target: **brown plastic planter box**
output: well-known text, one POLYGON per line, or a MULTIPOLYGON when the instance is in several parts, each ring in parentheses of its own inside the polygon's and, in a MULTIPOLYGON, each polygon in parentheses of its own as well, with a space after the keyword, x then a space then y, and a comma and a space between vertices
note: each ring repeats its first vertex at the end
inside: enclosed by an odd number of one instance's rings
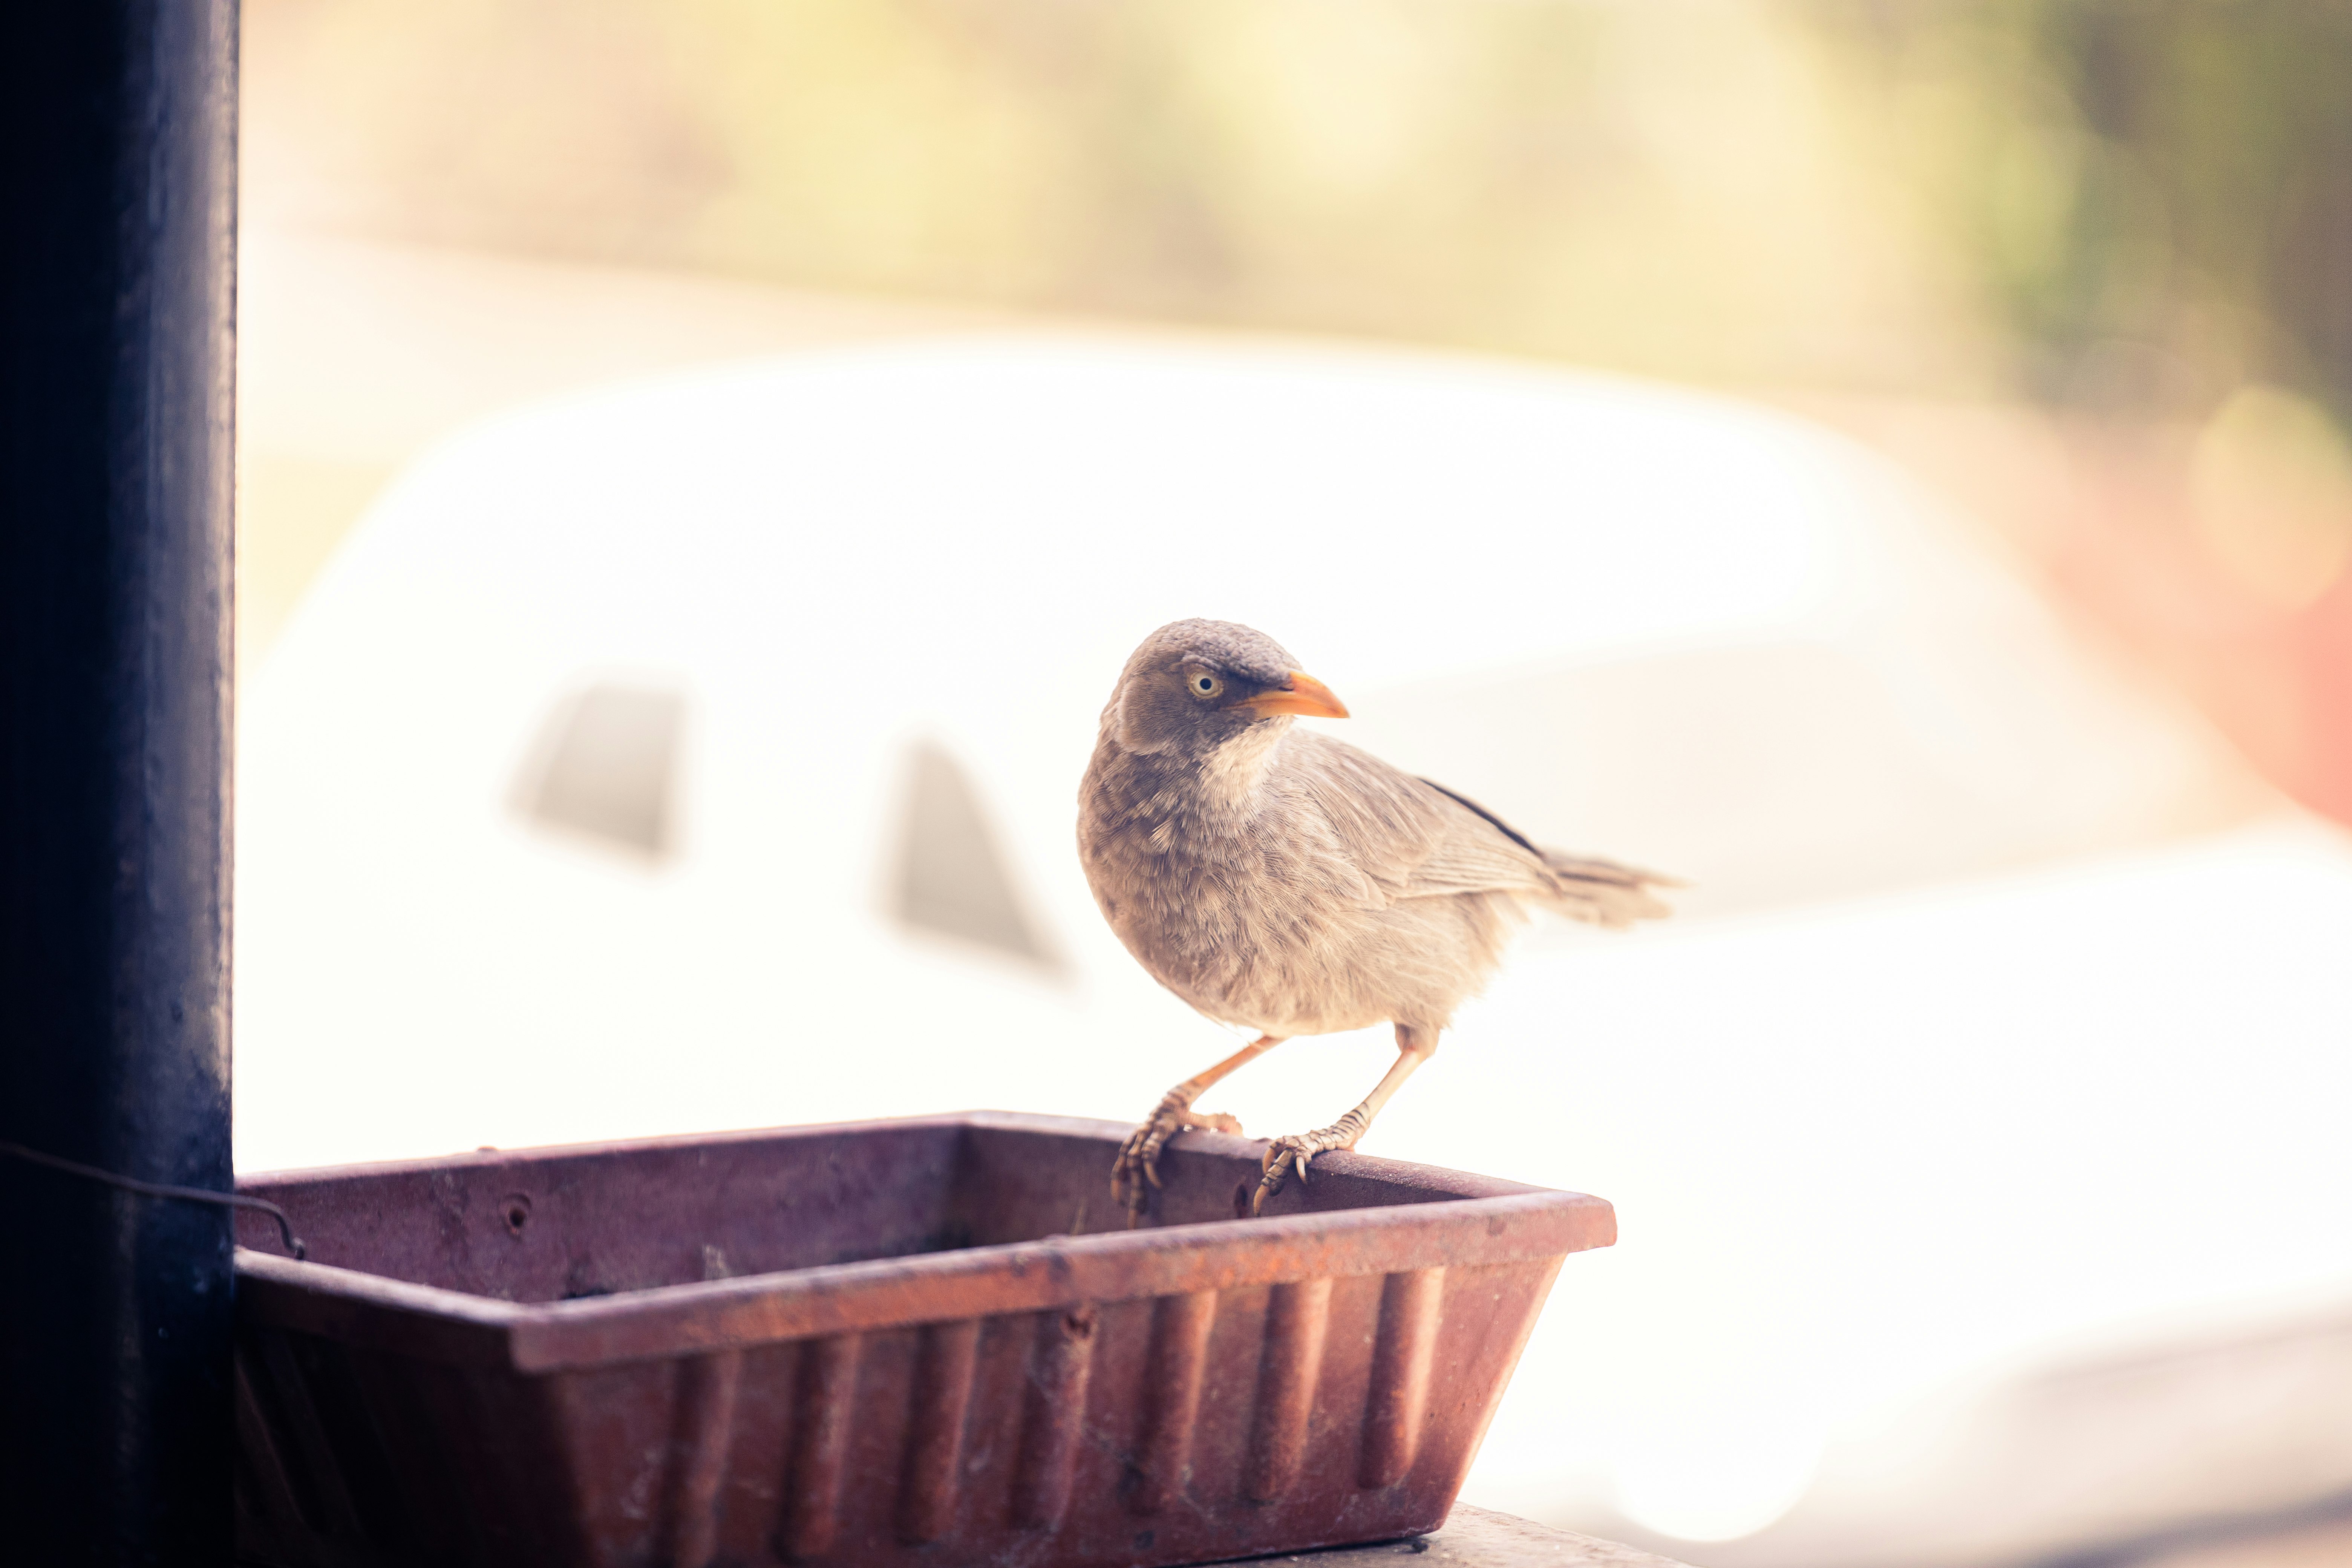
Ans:
POLYGON ((824 1560, 858 1564, 1169 1564, 1416 1534, 1443 1521, 1563 1256, 1613 1240, 1613 1212, 1602 1200, 1357 1155, 1325 1155, 1256 1222, 1232 1217, 1256 1183, 1259 1143, 1214 1134, 1187 1134, 1163 1156, 1152 1227, 1128 1231, 1108 1192, 1117 1124, 980 1112, 962 1116, 479 1155, 250 1178, 239 1184, 289 1209, 314 1261, 284 1259, 268 1221, 241 1216, 236 1390, 241 1557, 269 1565, 677 1566, 824 1560))

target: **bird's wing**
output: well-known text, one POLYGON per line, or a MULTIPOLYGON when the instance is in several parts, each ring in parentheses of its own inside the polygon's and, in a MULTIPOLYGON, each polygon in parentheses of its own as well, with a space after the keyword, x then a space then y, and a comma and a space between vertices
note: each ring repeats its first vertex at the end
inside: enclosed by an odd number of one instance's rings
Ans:
POLYGON ((1295 731, 1285 742, 1294 776, 1329 825, 1339 847, 1385 902, 1487 890, 1550 897, 1558 889, 1542 851, 1486 810, 1427 781, 1414 777, 1354 747, 1318 733, 1295 731))

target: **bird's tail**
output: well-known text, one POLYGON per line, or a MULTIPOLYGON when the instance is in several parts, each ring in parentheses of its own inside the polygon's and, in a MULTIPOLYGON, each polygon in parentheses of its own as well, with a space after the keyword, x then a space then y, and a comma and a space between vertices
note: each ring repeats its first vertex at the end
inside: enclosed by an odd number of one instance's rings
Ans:
POLYGON ((1630 927, 1636 920, 1663 918, 1674 912, 1668 905, 1652 894, 1651 889, 1685 886, 1678 879, 1596 858, 1542 847, 1539 852, 1555 882, 1559 911, 1574 919, 1612 929, 1630 927))

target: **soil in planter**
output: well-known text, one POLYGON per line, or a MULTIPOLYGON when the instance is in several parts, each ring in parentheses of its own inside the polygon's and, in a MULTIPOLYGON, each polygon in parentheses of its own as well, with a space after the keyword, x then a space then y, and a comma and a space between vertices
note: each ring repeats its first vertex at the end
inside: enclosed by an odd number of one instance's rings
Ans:
MULTIPOLYGON (((750 1275, 1118 1229, 1127 1218, 1109 1193, 1109 1149, 1095 1139, 1047 1135, 1034 1128, 919 1122, 866 1129, 801 1129, 719 1138, 473 1155, 412 1164, 299 1173, 242 1184, 293 1213, 316 1262, 517 1302, 545 1302, 750 1275)), ((1223 1157, 1166 1153, 1150 1223, 1164 1226, 1233 1219, 1253 1184, 1235 1184, 1233 1140, 1223 1157)), ((1286 1204, 1321 1210, 1416 1200, 1410 1184, 1349 1177, 1344 1159, 1319 1162, 1314 1185, 1286 1204)))

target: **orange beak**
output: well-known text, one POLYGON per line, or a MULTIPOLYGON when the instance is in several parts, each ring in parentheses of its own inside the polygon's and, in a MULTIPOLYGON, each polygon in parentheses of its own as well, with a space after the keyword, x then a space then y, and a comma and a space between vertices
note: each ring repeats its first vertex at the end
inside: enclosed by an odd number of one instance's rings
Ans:
POLYGON ((1290 671, 1286 688, 1270 689, 1234 705, 1262 715, 1290 714, 1324 718, 1347 718, 1350 715, 1342 702, 1326 685, 1301 671, 1290 671))

